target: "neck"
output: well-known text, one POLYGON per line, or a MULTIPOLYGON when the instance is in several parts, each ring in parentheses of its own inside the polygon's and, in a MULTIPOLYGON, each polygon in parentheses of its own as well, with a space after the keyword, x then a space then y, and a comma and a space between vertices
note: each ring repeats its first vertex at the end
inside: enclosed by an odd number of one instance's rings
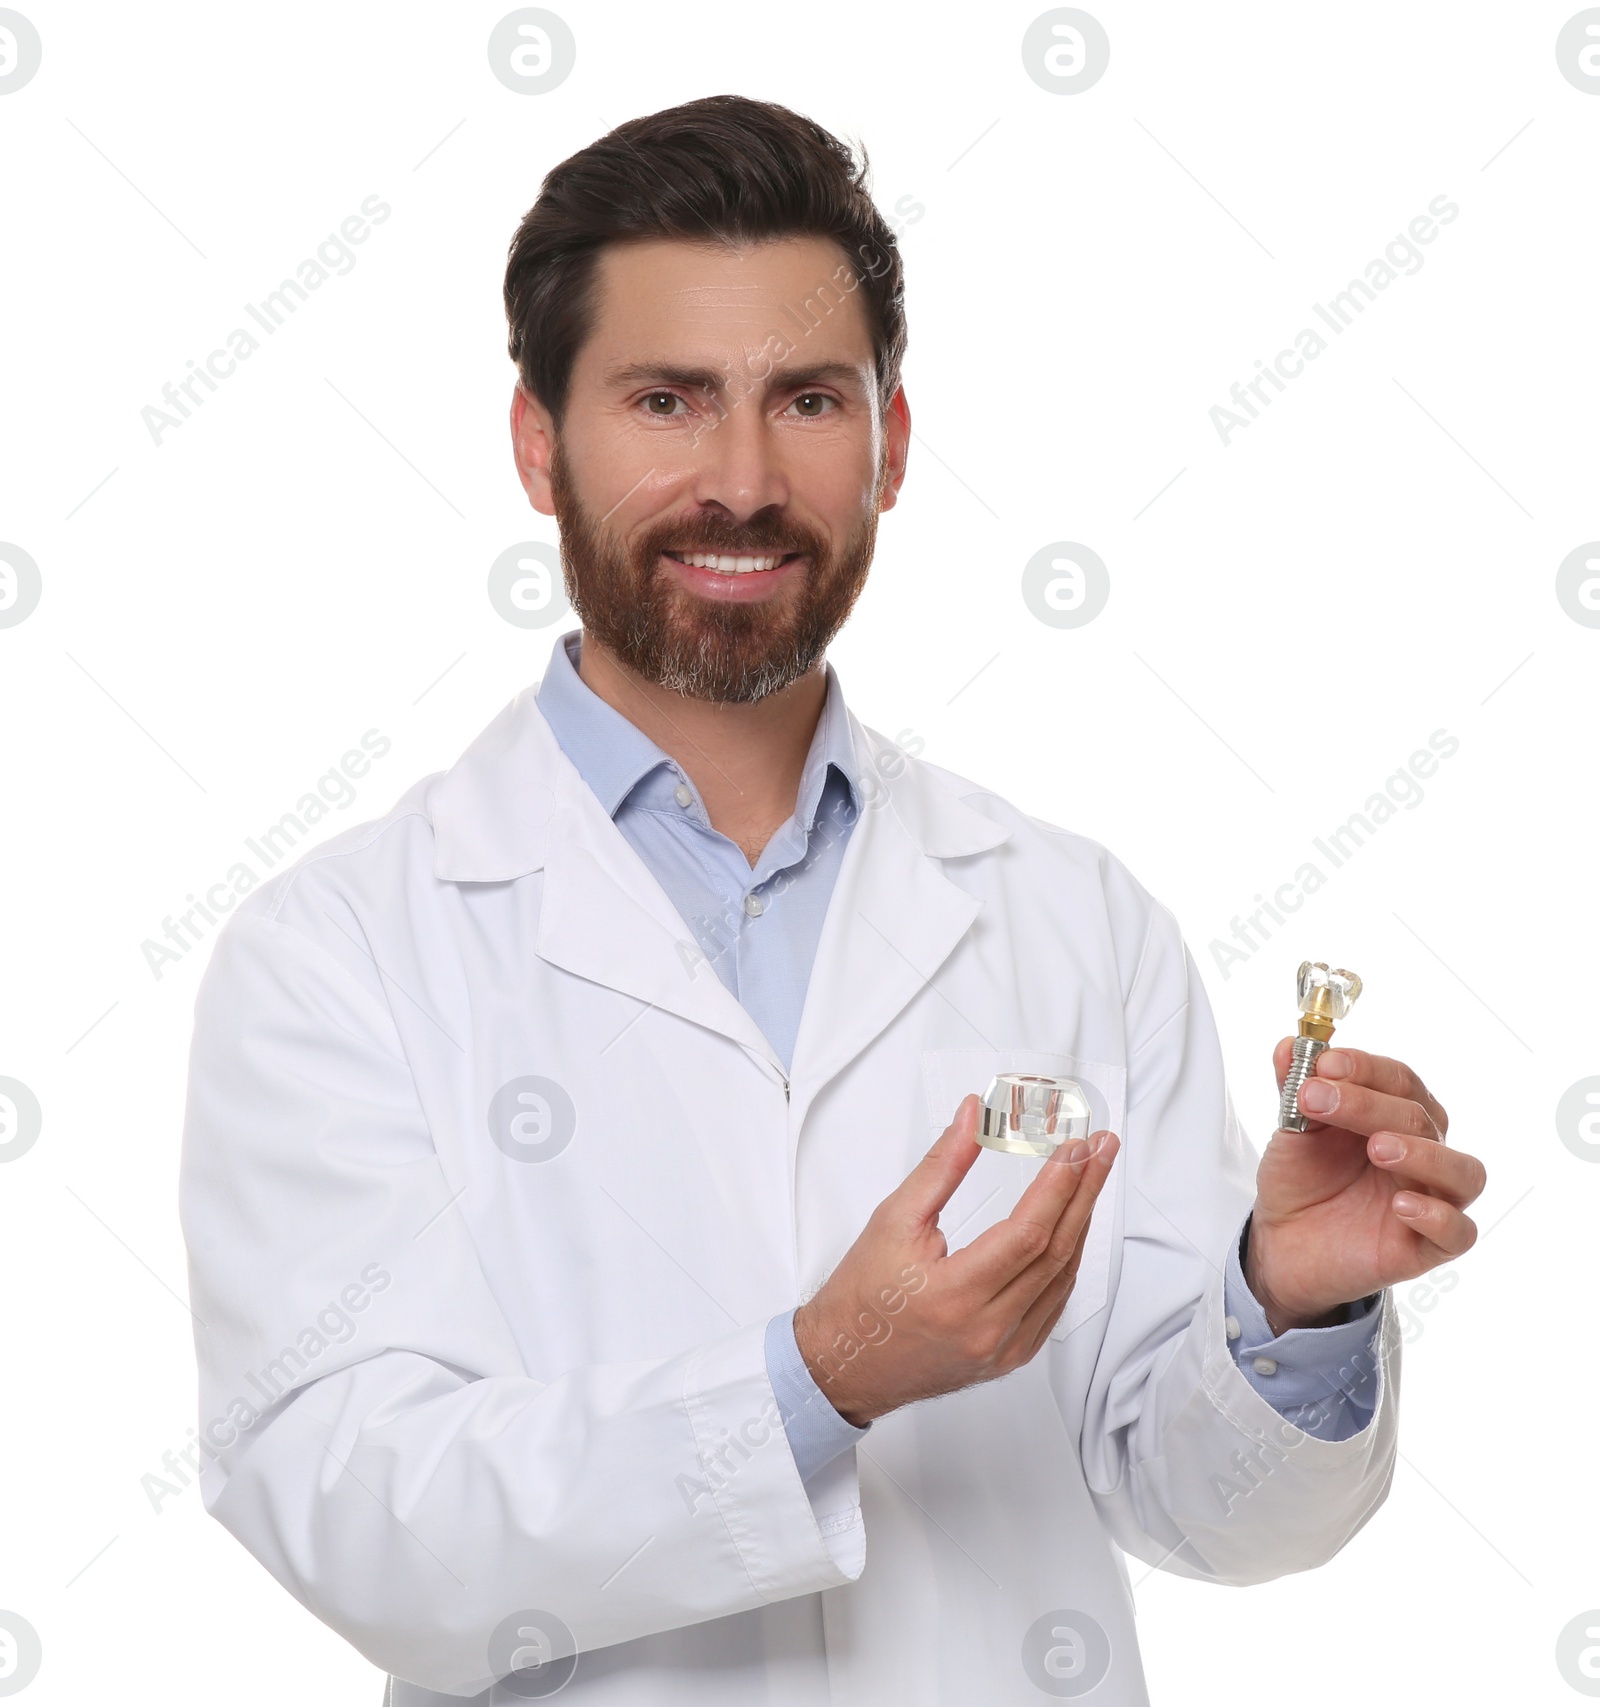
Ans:
POLYGON ((737 843, 753 868, 771 835, 794 813, 803 766, 826 698, 826 678, 821 664, 785 688, 751 704, 718 703, 689 698, 642 677, 585 630, 580 650, 579 677, 591 691, 634 724, 677 763, 698 789, 714 828, 737 843))

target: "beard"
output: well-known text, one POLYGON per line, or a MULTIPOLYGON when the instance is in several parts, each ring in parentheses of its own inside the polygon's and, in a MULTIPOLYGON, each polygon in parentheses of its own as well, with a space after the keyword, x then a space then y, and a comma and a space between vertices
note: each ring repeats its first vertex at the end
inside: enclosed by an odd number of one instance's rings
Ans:
POLYGON ((881 458, 872 506, 852 535, 835 552, 818 532, 770 505, 740 524, 709 515, 654 524, 629 545, 608 530, 579 499, 557 445, 549 469, 567 596, 587 631, 643 678, 692 698, 721 703, 753 703, 791 684, 816 666, 848 616, 864 584, 874 549, 879 505, 887 477, 887 458, 881 458), (753 555, 802 552, 808 560, 797 596, 750 603, 703 599, 676 584, 659 559, 663 551, 753 555))

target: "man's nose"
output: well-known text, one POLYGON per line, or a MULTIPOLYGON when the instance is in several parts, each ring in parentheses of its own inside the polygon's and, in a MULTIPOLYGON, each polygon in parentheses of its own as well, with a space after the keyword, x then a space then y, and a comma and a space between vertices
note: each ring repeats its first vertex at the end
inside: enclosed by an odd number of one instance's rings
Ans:
POLYGON ((722 509, 735 521, 741 523, 765 508, 785 505, 791 492, 779 445, 758 399, 743 401, 723 399, 724 411, 705 426, 694 449, 693 491, 697 503, 722 509))

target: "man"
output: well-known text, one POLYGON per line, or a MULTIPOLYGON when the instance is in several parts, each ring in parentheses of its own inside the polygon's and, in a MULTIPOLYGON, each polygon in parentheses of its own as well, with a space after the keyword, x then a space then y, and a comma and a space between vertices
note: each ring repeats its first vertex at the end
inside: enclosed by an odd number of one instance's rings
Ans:
POLYGON ((390 1674, 393 1704, 567 1694, 573 1702, 798 1707, 1027 1702, 1051 1694, 1144 1702, 1125 1553, 1188 1576, 1244 1585, 1326 1561, 1383 1501, 1395 1453, 1398 1353, 1389 1287, 1468 1249, 1482 1166, 1444 1144, 1446 1113, 1407 1065, 1335 1046, 1299 1094, 1309 1131, 1275 1133, 1258 1168, 1231 1111, 1207 1001, 1173 920, 1107 852, 903 752, 853 719, 824 653, 865 581, 878 522, 904 481, 910 431, 900 259, 846 148, 785 109, 725 96, 632 121, 553 170, 512 244, 507 274, 516 466, 534 508, 558 519, 568 591, 583 624, 449 771, 415 785, 385 819, 337 836, 246 902, 220 937, 199 999, 182 1178, 201 1367, 207 1505, 300 1600, 390 1674), (999 1070, 1072 1076, 1086 1087, 1102 1130, 1043 1161, 978 1148, 976 1092, 999 1070))

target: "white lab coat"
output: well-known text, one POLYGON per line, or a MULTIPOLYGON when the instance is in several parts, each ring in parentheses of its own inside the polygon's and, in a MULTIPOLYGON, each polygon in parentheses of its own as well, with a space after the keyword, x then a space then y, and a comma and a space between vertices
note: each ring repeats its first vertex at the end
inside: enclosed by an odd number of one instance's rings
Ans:
MULTIPOLYGON (((1040 1700, 1022 1649, 1040 1616, 1065 1611, 1105 1632, 1111 1665, 1094 1698, 1112 1707, 1145 1702, 1124 1552, 1188 1576, 1245 1585, 1325 1562, 1384 1499, 1395 1453, 1398 1332, 1385 1298, 1377 1414, 1353 1439, 1324 1443, 1286 1425, 1235 1368, 1224 1338, 1221 1264, 1253 1197, 1254 1157, 1231 1111, 1207 999, 1172 918, 1098 845, 1044 824, 850 721, 872 800, 853 832, 824 925, 790 1073, 699 953, 687 926, 558 747, 527 688, 447 771, 416 784, 386 818, 339 835, 246 899, 220 935, 198 997, 181 1181, 200 1363, 206 1506, 304 1604, 395 1678, 395 1706, 490 1691, 489 1633, 515 1612, 555 1615, 582 1651, 562 1698, 576 1707, 973 1707, 1040 1700), (1007 1378, 903 1409, 803 1486, 777 1420, 762 1349, 766 1320, 811 1295, 969 1093, 1004 1068, 1077 1076, 1122 1142, 1067 1310, 1040 1356, 1007 1378), (571 1141, 539 1161, 491 1139, 490 1106, 499 1088, 528 1075, 556 1081, 572 1102, 571 1141)), ((942 1219, 954 1249, 1006 1214, 1039 1162, 984 1151, 942 1219)), ((1067 1694, 1077 1661, 1068 1635, 1048 1663, 1067 1694)))

